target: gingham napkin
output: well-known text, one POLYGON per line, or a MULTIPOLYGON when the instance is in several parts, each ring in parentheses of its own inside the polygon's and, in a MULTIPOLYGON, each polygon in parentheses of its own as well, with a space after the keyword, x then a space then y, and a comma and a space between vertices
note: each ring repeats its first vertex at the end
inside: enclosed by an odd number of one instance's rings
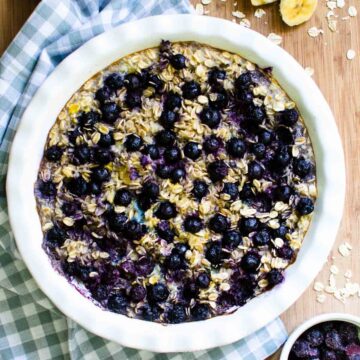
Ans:
POLYGON ((241 359, 252 360, 263 359, 274 352, 286 339, 286 330, 279 318, 254 334, 231 345, 193 353, 159 354, 127 348, 91 334, 63 315, 40 290, 23 263, 17 250, 9 224, 5 192, 5 182, 9 149, 22 113, 37 89, 60 61, 90 38, 116 25, 151 15, 194 12, 187 0, 44 0, 38 6, 4 54, 0 60, 0 165, 1 169, 0 216, 0 359, 53 359, 141 359, 241 359))

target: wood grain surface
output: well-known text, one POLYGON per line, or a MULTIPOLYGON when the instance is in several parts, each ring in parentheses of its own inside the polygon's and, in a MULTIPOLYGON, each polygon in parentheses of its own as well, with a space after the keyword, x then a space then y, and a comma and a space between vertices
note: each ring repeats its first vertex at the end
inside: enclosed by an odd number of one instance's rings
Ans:
MULTIPOLYGON (((255 8, 250 4, 250 0, 226 1, 212 0, 211 4, 204 7, 209 15, 233 20, 232 12, 238 10, 246 14, 251 23, 251 28, 267 36, 271 32, 281 35, 283 39, 281 46, 294 56, 304 67, 310 67, 314 69, 314 78, 328 101, 334 113, 342 139, 346 157, 347 177, 347 192, 344 216, 337 238, 337 242, 329 258, 329 262, 325 266, 317 278, 325 283, 329 280, 329 265, 334 262, 340 268, 339 285, 344 281, 342 274, 350 268, 353 273, 353 281, 360 281, 360 248, 359 244, 360 228, 360 188, 359 184, 360 172, 360 53, 360 0, 346 0, 345 8, 336 10, 338 16, 338 32, 331 32, 328 28, 325 16, 328 10, 324 0, 320 0, 316 13, 310 21, 295 28, 288 27, 281 20, 278 10, 278 3, 265 6, 266 15, 259 19, 253 16, 255 8), (350 257, 341 257, 336 248, 345 240, 354 246, 350 257), (357 5, 359 16, 346 20, 341 19, 347 15, 349 5, 357 5), (313 26, 324 29, 324 34, 312 39, 306 31, 313 26), (358 54, 352 62, 346 58, 347 49, 354 49, 358 54)), ((356 296, 343 303, 328 295, 325 302, 321 304, 316 301, 316 293, 311 287, 281 316, 289 332, 305 320, 315 315, 326 312, 347 312, 360 315, 360 298, 356 296)), ((38 1, 32 0, 0 0, 0 53, 2 53, 36 5, 38 1)), ((197 4, 200 0, 192 0, 193 4, 197 4)), ((275 354, 274 359, 279 357, 275 354)))

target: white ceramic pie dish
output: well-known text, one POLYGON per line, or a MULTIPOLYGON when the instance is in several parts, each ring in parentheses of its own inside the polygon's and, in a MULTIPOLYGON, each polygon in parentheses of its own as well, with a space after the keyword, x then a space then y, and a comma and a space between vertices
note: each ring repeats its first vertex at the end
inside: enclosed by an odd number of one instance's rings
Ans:
POLYGON ((345 186, 345 171, 342 146, 331 110, 316 85, 299 64, 285 51, 257 33, 228 21, 215 18, 190 15, 168 15, 148 18, 120 26, 91 40, 65 59, 46 80, 34 97, 24 113, 12 146, 7 179, 7 195, 10 220, 19 250, 30 271, 42 290, 62 312, 93 333, 126 346, 160 352, 193 351, 227 344, 238 340, 261 328, 288 308, 309 285, 321 268, 333 244, 342 215, 345 186), (313 143, 316 159, 319 196, 313 220, 297 260, 286 272, 286 280, 282 285, 254 299, 231 315, 216 317, 205 321, 185 323, 167 326, 130 318, 102 310, 84 297, 59 274, 52 267, 48 257, 41 247, 42 235, 33 189, 48 132, 62 108, 74 92, 90 77, 120 57, 149 47, 158 46, 162 38, 172 41, 197 41, 239 54, 262 67, 273 67, 274 76, 297 105, 305 121, 313 143))

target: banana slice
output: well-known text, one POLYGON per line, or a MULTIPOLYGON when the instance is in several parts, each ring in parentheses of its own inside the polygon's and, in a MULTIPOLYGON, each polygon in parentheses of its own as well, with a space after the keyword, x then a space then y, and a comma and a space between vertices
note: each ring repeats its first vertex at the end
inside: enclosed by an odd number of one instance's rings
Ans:
POLYGON ((252 5, 255 6, 259 6, 269 4, 274 2, 278 0, 251 0, 252 5))
POLYGON ((298 25, 305 22, 310 19, 314 12, 317 6, 318 0, 281 0, 280 5, 280 12, 283 20, 287 25, 292 26, 298 25))

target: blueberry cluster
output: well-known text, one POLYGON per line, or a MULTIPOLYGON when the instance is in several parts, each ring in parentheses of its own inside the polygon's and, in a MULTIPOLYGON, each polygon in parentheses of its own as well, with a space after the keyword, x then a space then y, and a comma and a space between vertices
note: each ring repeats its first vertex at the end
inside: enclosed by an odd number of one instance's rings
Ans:
POLYGON ((263 255, 267 254, 288 264, 294 261, 296 255, 290 240, 291 233, 296 231, 296 221, 314 211, 314 196, 300 193, 296 185, 314 180, 315 166, 306 151, 293 155, 294 140, 305 133, 296 108, 286 109, 269 116, 262 95, 254 95, 254 88, 269 81, 261 70, 243 70, 235 75, 221 66, 209 68, 204 81, 183 75, 188 72, 194 74, 190 59, 172 50, 171 44, 164 42, 160 45, 159 61, 146 69, 127 73, 114 72, 104 76, 101 87, 94 92, 95 107, 89 111, 80 111, 63 134, 68 142, 46 147, 42 167, 50 172, 50 179, 39 174, 36 190, 38 204, 46 206, 56 210, 52 217, 53 227, 46 232, 44 243, 46 250, 60 265, 65 275, 71 280, 82 281, 94 300, 111 311, 152 321, 175 323, 203 320, 241 306, 259 293, 284 281, 283 267, 265 268, 262 262, 263 255), (141 114, 146 97, 160 106, 156 132, 147 135, 142 132, 124 132, 120 138, 115 136, 119 123, 128 114, 141 114), (208 100, 195 115, 205 134, 201 140, 182 136, 178 128, 188 103, 196 104, 200 95, 208 100), (64 252, 70 242, 87 243, 87 250, 103 254, 100 258, 93 255, 68 261, 64 252), (194 208, 183 210, 176 201, 162 194, 167 187, 178 188, 194 208), (179 80, 178 87, 170 87, 161 75, 164 69, 171 69, 179 80), (52 175, 66 164, 76 170, 58 182, 52 175), (274 210, 275 204, 288 209, 277 216, 275 225, 263 220, 274 210), (239 210, 230 210, 236 202, 255 212, 239 216, 239 210), (227 274, 227 287, 222 287, 214 279, 221 271, 227 274), (207 202, 213 203, 213 211, 208 215, 199 210, 207 202), (204 168, 204 176, 195 176, 192 169, 196 166, 204 168), (108 130, 92 141, 102 123, 108 130), (134 186, 121 177, 127 177, 140 185, 134 186), (150 237, 153 244, 149 251, 147 242, 150 237), (136 159, 139 165, 134 166, 129 159, 136 159), (119 175, 125 166, 127 175, 119 175), (113 196, 108 196, 110 188, 114 190, 113 196), (87 210, 95 204, 96 211, 87 210), (194 244, 206 234, 207 238, 194 244), (128 163, 120 162, 121 155, 128 163), (261 189, 261 182, 269 184, 261 189))
POLYGON ((305 359, 336 360, 356 360, 360 359, 360 349, 359 328, 350 323, 339 321, 332 321, 319 324, 306 331, 293 345, 289 358, 290 360, 305 359))

